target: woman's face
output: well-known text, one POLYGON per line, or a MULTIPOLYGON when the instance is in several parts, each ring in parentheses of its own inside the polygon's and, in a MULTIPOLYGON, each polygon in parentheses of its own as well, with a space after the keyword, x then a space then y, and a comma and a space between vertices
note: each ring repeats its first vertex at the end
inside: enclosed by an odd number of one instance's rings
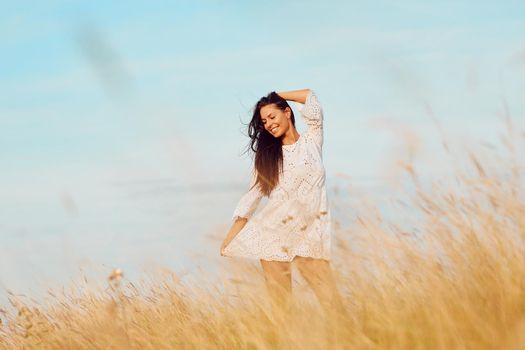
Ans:
POLYGON ((290 121, 289 117, 291 116, 290 111, 288 106, 284 112, 273 104, 269 104, 260 108, 261 121, 264 127, 269 133, 275 137, 279 137, 286 133, 290 125, 290 121))

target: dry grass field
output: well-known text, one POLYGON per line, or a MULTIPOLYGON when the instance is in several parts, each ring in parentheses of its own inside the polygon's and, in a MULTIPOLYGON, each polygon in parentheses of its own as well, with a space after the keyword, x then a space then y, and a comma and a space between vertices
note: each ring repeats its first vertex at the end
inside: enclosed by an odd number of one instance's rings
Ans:
POLYGON ((108 289, 100 290, 87 288, 88 284, 62 293, 55 293, 50 303, 42 305, 11 294, 9 307, 1 307, 0 348, 11 349, 368 349, 525 349, 525 201, 523 167, 519 160, 524 135, 514 133, 503 139, 504 153, 466 153, 453 178, 423 185, 414 166, 404 162, 405 175, 414 188, 400 203, 410 220, 386 221, 372 203, 356 199, 355 205, 360 205, 352 230, 338 229, 333 242, 334 260, 332 264, 347 310, 328 317, 304 286, 294 289, 294 312, 287 314, 271 313, 259 266, 229 262, 227 274, 218 279, 202 276, 193 284, 183 283, 174 271, 155 281, 140 285, 126 280, 120 270, 114 270, 108 278, 108 289))

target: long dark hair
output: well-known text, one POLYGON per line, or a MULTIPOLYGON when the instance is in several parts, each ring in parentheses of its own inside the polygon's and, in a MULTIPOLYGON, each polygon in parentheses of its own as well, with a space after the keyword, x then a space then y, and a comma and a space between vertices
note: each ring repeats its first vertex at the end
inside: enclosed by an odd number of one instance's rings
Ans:
POLYGON ((254 168, 252 170, 256 176, 256 180, 251 188, 258 186, 262 194, 268 197, 279 181, 279 174, 283 167, 282 138, 276 138, 266 130, 261 120, 260 109, 264 106, 274 103, 276 107, 284 111, 288 107, 291 112, 291 121, 295 128, 295 120, 293 111, 287 101, 273 91, 261 98, 254 106, 252 118, 248 125, 248 135, 250 138, 247 151, 251 149, 255 153, 254 168))

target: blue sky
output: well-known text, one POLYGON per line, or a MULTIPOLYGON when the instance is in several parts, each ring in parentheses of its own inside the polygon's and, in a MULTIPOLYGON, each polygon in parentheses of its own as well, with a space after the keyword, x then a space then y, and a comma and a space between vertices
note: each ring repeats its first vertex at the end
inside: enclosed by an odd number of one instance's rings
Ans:
MULTIPOLYGON (((429 107, 442 124, 449 141, 459 145, 483 141, 494 145, 504 127, 500 119, 506 103, 517 126, 524 126, 525 29, 524 2, 428 1, 338 2, 284 1, 248 2, 218 1, 154 2, 49 1, 43 2, 3 2, 0 17, 0 159, 0 236, 5 243, 1 274, 4 286, 14 284, 13 265, 26 269, 29 276, 38 272, 38 265, 55 262, 58 246, 66 246, 71 256, 56 261, 54 270, 59 277, 65 260, 77 264, 84 259, 122 265, 133 259, 170 261, 167 246, 176 245, 178 250, 200 246, 204 235, 230 222, 231 212, 248 182, 250 157, 240 155, 247 141, 241 122, 248 122, 253 104, 266 92, 310 88, 316 90, 325 111, 324 160, 329 184, 335 184, 338 174, 346 174, 358 185, 376 186, 382 178, 396 175, 395 159, 406 156, 405 143, 417 144, 416 160, 423 175, 439 176, 445 166, 439 133, 429 114, 429 107), (128 243, 119 251, 106 248, 121 240, 128 243), (202 210, 211 201, 213 214, 202 210), (96 242, 106 242, 103 252, 96 242), (137 243, 145 250, 137 253, 137 243)), ((299 133, 305 127, 298 118, 299 133)))

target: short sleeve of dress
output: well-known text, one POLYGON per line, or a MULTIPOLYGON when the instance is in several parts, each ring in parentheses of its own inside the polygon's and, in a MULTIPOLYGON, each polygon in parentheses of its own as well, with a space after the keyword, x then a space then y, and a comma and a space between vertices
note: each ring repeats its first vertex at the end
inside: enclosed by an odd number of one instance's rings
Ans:
POLYGON ((307 124, 307 128, 306 132, 316 143, 320 147, 322 147, 323 141, 323 111, 319 100, 314 90, 310 89, 304 104, 296 103, 297 108, 301 114, 303 121, 307 124))
POLYGON ((260 191, 258 186, 254 186, 256 179, 255 173, 252 173, 250 184, 246 193, 242 196, 237 205, 233 213, 232 220, 235 221, 238 217, 242 217, 248 219, 253 215, 257 207, 263 196, 262 192, 260 191))

